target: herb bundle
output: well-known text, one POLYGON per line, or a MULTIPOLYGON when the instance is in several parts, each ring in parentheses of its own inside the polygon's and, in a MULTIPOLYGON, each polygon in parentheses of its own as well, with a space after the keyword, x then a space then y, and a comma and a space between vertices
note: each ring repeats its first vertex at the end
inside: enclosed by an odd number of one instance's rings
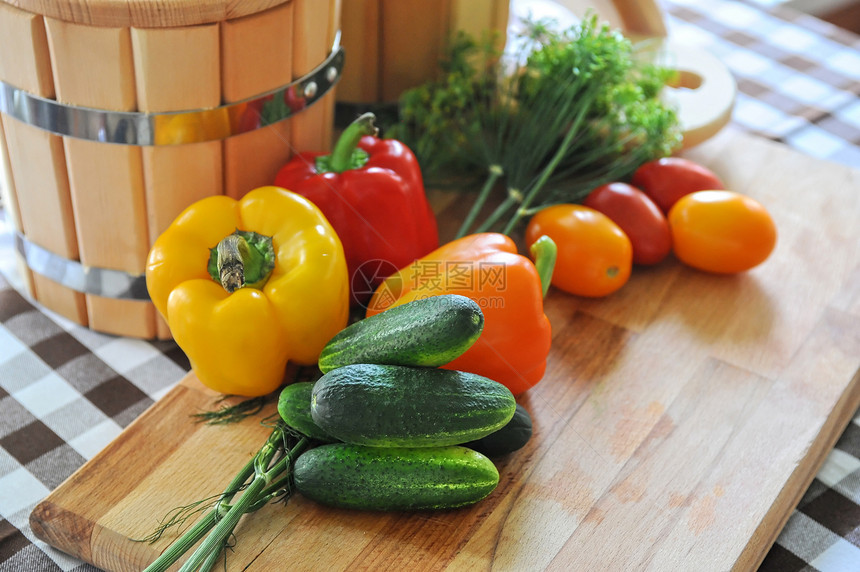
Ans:
POLYGON ((292 494, 291 478, 293 462, 309 445, 309 439, 289 428, 279 418, 272 426, 272 432, 262 447, 228 485, 222 494, 174 509, 153 533, 140 541, 155 542, 171 527, 181 527, 190 519, 198 515, 204 514, 191 528, 186 530, 171 546, 146 568, 144 572, 163 572, 175 563, 199 541, 204 539, 181 567, 180 572, 209 572, 223 552, 228 548, 235 528, 244 514, 254 512, 273 501, 288 500, 292 494))
POLYGON ((443 174, 471 186, 485 180, 457 236, 495 229, 509 235, 522 219, 549 205, 580 201, 596 186, 628 177, 641 163, 670 154, 679 146, 681 138, 676 112, 659 99, 660 91, 674 73, 639 60, 633 43, 592 15, 568 30, 554 31, 550 22, 532 22, 511 58, 502 58, 491 38, 480 42, 462 33, 452 42, 439 79, 405 92, 400 100, 400 120, 389 133, 409 145, 419 158, 426 177, 436 185, 443 174), (495 195, 496 208, 479 221, 487 201, 495 195))

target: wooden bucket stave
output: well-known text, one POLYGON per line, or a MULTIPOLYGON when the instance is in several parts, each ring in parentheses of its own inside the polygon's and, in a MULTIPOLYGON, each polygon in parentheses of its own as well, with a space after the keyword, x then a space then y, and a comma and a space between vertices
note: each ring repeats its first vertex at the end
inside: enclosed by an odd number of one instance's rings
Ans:
POLYGON ((337 100, 346 104, 390 104, 395 102, 402 92, 432 79, 438 71, 438 62, 443 55, 450 35, 460 29, 478 37, 484 30, 492 30, 500 34, 500 40, 504 41, 508 20, 509 0, 443 0, 436 2, 421 0, 351 0, 343 4, 343 44, 351 58, 338 89, 337 100))
MULTIPOLYGON (((161 115, 155 119, 171 120, 173 112, 224 107, 276 90, 307 74, 329 56, 339 31, 340 1, 283 0, 256 3, 266 10, 249 13, 251 2, 243 3, 245 12, 221 21, 208 21, 213 15, 165 13, 158 22, 150 11, 142 15, 114 10, 116 1, 99 17, 95 13, 51 14, 29 12, 0 1, 0 35, 16 48, 0 50, 0 81, 31 94, 66 105, 161 115)), ((331 142, 334 94, 330 92, 290 118, 239 134, 198 134, 198 142, 179 144, 118 144, 53 133, 4 113, 0 119, 9 175, 5 187, 11 218, 21 239, 64 260, 79 261, 83 267, 123 272, 134 278, 143 274, 147 252, 158 234, 189 204, 208 195, 225 194, 238 198, 255 187, 271 183, 277 170, 297 150, 328 149, 331 142)), ((63 316, 101 332, 141 338, 169 338, 169 331, 149 301, 110 297, 76 289, 35 272, 21 253, 19 264, 32 297, 63 316)), ((56 10, 56 2, 43 6, 34 0, 28 7, 56 10)), ((229 14, 230 3, 224 2, 224 14, 229 14)))

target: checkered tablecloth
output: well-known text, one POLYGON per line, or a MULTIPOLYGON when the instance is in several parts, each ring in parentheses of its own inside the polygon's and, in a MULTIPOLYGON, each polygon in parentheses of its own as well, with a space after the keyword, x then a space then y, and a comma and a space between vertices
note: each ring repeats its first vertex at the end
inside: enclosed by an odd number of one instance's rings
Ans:
MULTIPOLYGON (((22 295, 9 228, 3 220, 0 224, 0 520, 0 570, 12 572, 91 571, 96 569, 61 553, 34 538, 27 523, 30 511, 45 495, 111 441, 119 432, 186 374, 189 362, 173 343, 140 341, 98 334, 59 317, 22 295)), ((733 118, 734 126, 784 143, 807 154, 860 168, 860 40, 857 36, 765 0, 742 2, 722 0, 667 0, 662 2, 671 36, 680 42, 704 48, 724 61, 736 77, 740 91, 733 118)), ((824 572, 860 571, 860 416, 854 417, 768 555, 760 570, 770 572, 817 570, 824 572)))
MULTIPOLYGON (((810 16, 776 5, 764 9, 752 0, 748 3, 722 0, 673 0, 664 2, 670 36, 680 43, 704 48, 725 63, 737 80, 739 92, 732 118, 736 126, 784 143, 808 155, 860 168, 860 37, 810 16)), ((773 4, 773 0, 759 0, 763 4, 773 4)))
POLYGON ((108 444, 133 420, 185 375, 189 368, 185 355, 171 342, 152 342, 101 335, 75 324, 45 309, 21 295, 12 253, 12 240, 4 221, 0 226, 0 517, 0 570, 9 572, 92 571, 97 569, 51 548, 33 536, 28 525, 29 514, 35 505, 74 471, 108 444))

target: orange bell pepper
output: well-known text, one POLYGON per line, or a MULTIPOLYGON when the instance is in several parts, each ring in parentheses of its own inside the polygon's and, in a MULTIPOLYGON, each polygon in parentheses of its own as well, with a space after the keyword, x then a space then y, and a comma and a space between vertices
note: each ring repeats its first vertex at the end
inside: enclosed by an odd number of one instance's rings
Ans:
POLYGON ((551 341, 551 325, 543 310, 544 286, 548 287, 554 261, 555 245, 548 239, 538 242, 535 263, 518 253, 514 241, 504 235, 496 233, 480 233, 466 236, 444 245, 387 278, 376 290, 369 303, 366 315, 371 316, 392 307, 422 298, 445 294, 458 294, 466 296, 478 303, 484 314, 485 323, 483 332, 475 344, 461 356, 441 367, 480 374, 503 384, 518 396, 540 381, 544 374, 551 341), (542 247, 550 246, 548 257, 543 254, 542 247))

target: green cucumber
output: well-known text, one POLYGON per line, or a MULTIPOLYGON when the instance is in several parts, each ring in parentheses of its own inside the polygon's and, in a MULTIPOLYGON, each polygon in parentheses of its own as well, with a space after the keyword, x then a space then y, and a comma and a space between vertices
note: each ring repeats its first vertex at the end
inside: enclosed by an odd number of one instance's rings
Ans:
POLYGON ((511 420, 502 428, 486 436, 474 441, 466 443, 463 446, 473 449, 491 458, 500 457, 518 450, 525 446, 532 436, 533 424, 528 412, 522 405, 517 404, 515 413, 511 420))
POLYGON ((312 420, 324 431, 343 442, 378 447, 424 447, 454 445, 478 439, 503 427, 514 415, 516 403, 513 395, 504 385, 477 374, 451 370, 390 365, 357 364, 342 367, 325 374, 314 385, 311 407, 312 420))
POLYGON ((278 403, 278 412, 286 425, 313 439, 329 443, 337 440, 317 426, 312 419, 310 408, 314 382, 295 382, 285 387, 280 393, 278 403))
POLYGON ((480 337, 484 324, 484 317, 479 305, 468 297, 453 294, 435 296, 413 301, 387 310, 351 324, 333 337, 323 349, 319 358, 319 368, 324 373, 345 365, 365 363, 436 367, 448 363, 463 354, 480 337))
POLYGON ((306 451, 297 459, 293 471, 295 489, 304 496, 319 503, 335 507, 369 510, 414 510, 455 508, 476 503, 491 493, 499 483, 499 472, 488 458, 470 449, 458 446, 423 448, 374 448, 341 443, 323 445, 306 451))

